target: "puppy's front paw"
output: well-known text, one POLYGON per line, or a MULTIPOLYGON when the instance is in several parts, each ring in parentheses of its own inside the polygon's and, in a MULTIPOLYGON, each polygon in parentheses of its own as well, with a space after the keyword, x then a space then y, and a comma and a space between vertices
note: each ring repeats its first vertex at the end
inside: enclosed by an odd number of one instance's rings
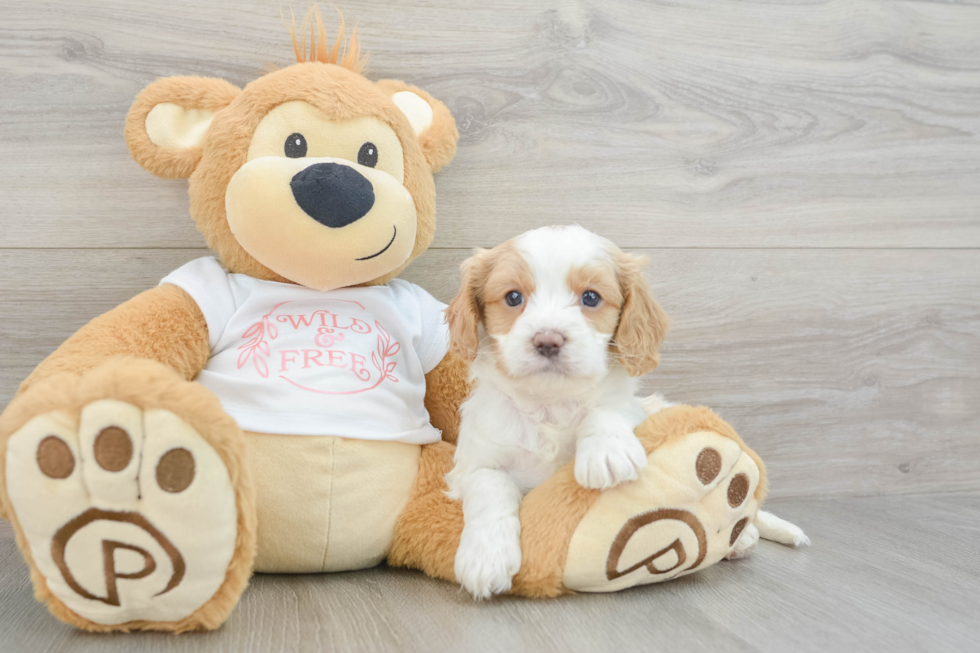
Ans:
POLYGON ((462 587, 479 600, 510 590, 512 578, 520 569, 522 558, 520 543, 520 520, 514 516, 503 519, 465 525, 455 559, 455 574, 462 587))
POLYGON ((646 453, 640 441, 630 432, 621 433, 599 434, 588 436, 579 442, 576 453, 575 468, 575 476, 578 483, 584 487, 595 489, 606 489, 627 481, 636 480, 639 471, 646 467, 647 463, 646 453))

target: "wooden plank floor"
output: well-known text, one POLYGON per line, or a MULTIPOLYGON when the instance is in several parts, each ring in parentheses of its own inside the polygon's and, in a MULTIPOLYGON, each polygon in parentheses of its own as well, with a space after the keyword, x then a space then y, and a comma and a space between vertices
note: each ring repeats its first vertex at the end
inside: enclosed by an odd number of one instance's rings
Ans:
MULTIPOLYGON (((501 601, 476 606, 450 585, 390 569, 316 577, 258 577, 222 631, 202 636, 97 637, 66 629, 32 600, 26 570, 0 521, 0 651, 163 650, 273 651, 322 650, 978 650, 980 597, 980 260, 980 4, 923 0, 562 0, 481 2, 477 0, 345 0, 339 4, 371 53, 369 76, 407 79, 447 102, 462 133, 457 161, 437 176, 439 223, 434 247, 404 274, 446 301, 458 288, 457 266, 474 246, 491 246, 534 226, 577 222, 651 257, 650 280, 673 321, 660 368, 644 385, 676 400, 713 406, 762 454, 770 469, 774 509, 808 529, 816 544, 800 553, 765 543, 750 560, 716 566, 685 580, 610 596, 582 596, 554 602, 501 601)), ((183 262, 208 253, 187 212, 187 182, 154 179, 131 161, 122 136, 125 113, 137 92, 156 77, 181 74, 220 76, 242 86, 269 64, 288 65, 291 47, 279 17, 281 0, 131 2, 123 0, 0 1, 0 338, 0 407, 33 366, 86 321, 146 288, 183 262)))
POLYGON ((229 621, 216 633, 175 636, 160 634, 92 636, 58 623, 33 599, 28 572, 7 532, 0 530, 0 650, 6 652, 146 651, 264 653, 346 650, 419 652, 578 651, 894 651, 975 651, 980 637, 980 549, 977 545, 980 494, 783 501, 770 506, 780 515, 807 524, 814 546, 797 551, 764 541, 747 560, 723 563, 681 580, 607 595, 579 595, 551 601, 503 599, 479 605, 452 585, 410 571, 381 568, 342 574, 256 577, 229 621))

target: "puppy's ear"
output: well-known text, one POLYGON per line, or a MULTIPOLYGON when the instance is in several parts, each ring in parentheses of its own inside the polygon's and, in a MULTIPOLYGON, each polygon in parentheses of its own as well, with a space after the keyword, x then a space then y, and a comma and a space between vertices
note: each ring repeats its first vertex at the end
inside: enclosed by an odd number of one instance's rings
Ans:
POLYGON ((198 77, 170 77, 159 79, 146 87, 136 98, 128 113, 125 130, 127 143, 134 158, 143 168, 158 176, 166 178, 186 178, 191 175, 202 157, 206 134, 215 113, 228 105, 240 93, 240 89, 221 79, 198 77))
POLYGON ((465 261, 461 266, 462 276, 461 286, 459 292, 446 308, 446 317, 450 334, 450 350, 468 362, 475 360, 479 347, 479 326, 481 319, 481 308, 480 303, 483 289, 487 276, 486 250, 478 250, 477 254, 465 261))
POLYGON ((432 171, 436 172, 450 162, 455 157, 458 133, 454 119, 446 106, 425 91, 401 81, 400 80, 378 80, 377 85, 395 104, 409 120, 426 159, 432 171))
POLYGON ((642 271, 648 262, 645 257, 620 253, 617 260, 617 271, 624 299, 619 322, 613 340, 616 345, 620 361, 631 376, 640 376, 654 370, 659 364, 659 347, 664 340, 669 323, 669 318, 652 296, 642 271))

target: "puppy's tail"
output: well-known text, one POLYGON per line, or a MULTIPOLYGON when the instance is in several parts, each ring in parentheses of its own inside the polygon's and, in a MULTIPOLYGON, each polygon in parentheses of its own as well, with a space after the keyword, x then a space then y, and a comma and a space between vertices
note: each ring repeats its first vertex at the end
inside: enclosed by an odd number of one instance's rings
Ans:
POLYGON ((810 540, 801 528, 766 511, 758 510, 754 523, 759 530, 760 538, 799 548, 801 546, 811 544, 810 540))

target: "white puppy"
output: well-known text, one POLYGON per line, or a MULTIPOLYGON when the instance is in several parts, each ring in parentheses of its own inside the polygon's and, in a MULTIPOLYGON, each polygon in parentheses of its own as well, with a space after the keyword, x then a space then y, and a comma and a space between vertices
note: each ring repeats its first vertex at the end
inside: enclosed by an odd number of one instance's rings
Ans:
MULTIPOLYGON (((463 500, 464 525, 454 570, 463 587, 479 599, 509 590, 521 563, 519 508, 522 496, 574 458, 576 480, 585 487, 603 489, 634 479, 647 462, 645 450, 632 432, 647 415, 636 393, 638 377, 654 369, 669 319, 652 297, 642 274, 643 258, 622 252, 610 241, 577 226, 538 228, 490 250, 483 250, 464 263, 462 288, 447 310, 453 349, 470 361, 475 390, 463 405, 454 469, 447 475, 450 497, 463 500)), ((652 412, 665 406, 660 399, 647 408, 652 412)))

